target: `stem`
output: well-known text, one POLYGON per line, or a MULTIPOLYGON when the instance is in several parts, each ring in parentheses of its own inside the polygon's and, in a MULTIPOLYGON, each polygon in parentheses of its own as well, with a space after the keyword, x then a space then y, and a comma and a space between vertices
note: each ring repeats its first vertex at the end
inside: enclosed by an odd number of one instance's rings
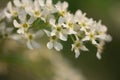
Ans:
POLYGON ((75 40, 71 34, 70 37, 71 38, 74 43, 75 41, 75 40))

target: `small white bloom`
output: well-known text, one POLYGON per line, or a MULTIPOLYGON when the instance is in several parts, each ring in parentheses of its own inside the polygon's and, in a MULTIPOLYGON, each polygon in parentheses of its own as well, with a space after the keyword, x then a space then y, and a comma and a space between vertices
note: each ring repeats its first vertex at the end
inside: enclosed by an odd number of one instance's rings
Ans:
POLYGON ((92 18, 90 19, 86 18, 84 19, 79 22, 80 28, 80 30, 85 32, 86 33, 89 28, 90 30, 90 28, 93 24, 94 23, 92 18))
POLYGON ((45 5, 45 0, 38 0, 39 5, 42 7, 46 6, 45 5))
POLYGON ((18 28, 17 33, 22 34, 24 34, 29 28, 32 23, 33 23, 34 20, 31 16, 29 20, 26 20, 26 14, 21 13, 23 14, 19 15, 19 17, 20 23, 19 23, 15 20, 14 19, 13 23, 16 28, 18 28))
POLYGON ((96 41, 97 36, 94 29, 90 30, 92 31, 87 32, 85 36, 82 40, 83 41, 91 41, 93 43, 91 44, 97 45, 98 43, 96 41))
POLYGON ((81 10, 77 10, 74 17, 75 22, 79 25, 80 29, 80 31, 84 31, 86 33, 89 28, 90 30, 90 28, 93 24, 94 22, 92 18, 90 19, 86 17, 86 13, 83 14, 81 10))
POLYGON ((29 49, 33 49, 38 48, 40 47, 39 43, 38 43, 34 40, 36 36, 37 38, 36 34, 27 33, 25 36, 27 40, 26 44, 29 49))
POLYGON ((46 7, 48 11, 52 13, 56 12, 56 10, 53 4, 53 1, 51 0, 46 0, 46 7))
POLYGON ((63 18, 61 17, 60 17, 57 24, 56 25, 56 20, 54 19, 50 19, 50 21, 49 21, 52 26, 52 32, 50 33, 55 34, 62 40, 65 41, 67 41, 67 33, 65 29, 64 30, 62 26, 63 22, 63 18))
POLYGON ((103 58, 101 56, 101 54, 102 54, 105 43, 104 41, 100 41, 100 42, 97 46, 97 50, 96 57, 99 59, 103 58))
POLYGON ((23 9, 27 7, 32 5, 33 1, 31 0, 13 0, 14 5, 19 8, 23 8, 23 9))
POLYGON ((22 44, 26 44, 26 46, 30 49, 35 49, 40 48, 40 45, 37 41, 37 39, 41 38, 43 34, 44 33, 40 30, 36 32, 35 33, 30 31, 24 34, 14 34, 9 37, 12 38, 12 39, 17 41, 17 42, 22 44))
MULTIPOLYGON (((52 0, 46 0, 46 1, 44 1, 40 5, 42 9, 42 13, 44 14, 42 16, 41 18, 44 22, 48 22, 51 17, 51 16, 53 17, 54 15, 53 15, 57 11, 56 8, 54 7, 52 0), (42 6, 41 5, 42 5, 42 6)), ((41 0, 39 1, 39 4, 41 0)))
POLYGON ((97 37, 98 38, 105 41, 110 42, 112 40, 111 36, 107 34, 107 27, 106 26, 101 24, 101 22, 100 20, 97 24, 96 22, 96 26, 94 28, 96 29, 97 37))
POLYGON ((43 11, 45 15, 49 15, 49 14, 57 12, 56 11, 56 10, 53 4, 52 0, 46 0, 45 2, 45 6, 43 7, 43 11), (47 12, 47 13, 46 14, 46 12, 47 12))
POLYGON ((74 16, 71 14, 69 13, 65 15, 64 18, 65 20, 63 25, 67 30, 68 34, 75 34, 78 33, 74 30, 75 26, 74 23, 75 25, 74 16))
POLYGON ((48 49, 50 49, 54 48, 58 51, 62 50, 63 48, 62 44, 58 42, 57 43, 58 38, 55 34, 51 34, 50 32, 45 30, 45 32, 50 39, 50 40, 47 44, 48 49))
POLYGON ((5 11, 5 14, 8 19, 10 19, 12 17, 16 17, 18 14, 18 9, 13 6, 11 2, 8 2, 7 7, 5 11))
POLYGON ((76 22, 78 22, 82 20, 82 19, 86 19, 87 17, 86 18, 86 13, 82 13, 82 11, 81 10, 77 10, 75 13, 75 14, 74 18, 76 22))
POLYGON ((42 14, 41 6, 40 6, 38 1, 36 0, 32 3, 34 4, 25 8, 26 12, 31 16, 34 16, 35 18, 39 18, 43 15, 42 14))
POLYGON ((65 0, 63 3, 59 1, 58 2, 55 6, 58 11, 58 13, 62 16, 64 16, 67 12, 68 4, 65 0))
POLYGON ((76 38, 76 42, 75 40, 74 44, 72 44, 72 52, 74 49, 75 53, 75 57, 78 58, 80 54, 80 50, 87 51, 89 50, 84 46, 82 40, 81 42, 77 36, 76 38))

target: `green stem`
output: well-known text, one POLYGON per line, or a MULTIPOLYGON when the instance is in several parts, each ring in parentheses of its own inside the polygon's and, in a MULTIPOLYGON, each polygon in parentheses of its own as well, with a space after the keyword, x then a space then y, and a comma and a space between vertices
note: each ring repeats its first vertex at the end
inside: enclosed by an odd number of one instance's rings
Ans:
POLYGON ((74 43, 75 41, 72 35, 70 35, 70 39, 71 38, 74 43))

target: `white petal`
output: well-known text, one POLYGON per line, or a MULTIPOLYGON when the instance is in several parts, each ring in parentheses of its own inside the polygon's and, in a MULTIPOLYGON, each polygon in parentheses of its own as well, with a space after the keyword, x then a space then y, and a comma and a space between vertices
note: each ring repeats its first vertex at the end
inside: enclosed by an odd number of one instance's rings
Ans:
POLYGON ((21 25, 15 20, 14 19, 13 23, 16 28, 19 28, 21 25))
POLYGON ((93 38, 92 43, 93 44, 97 45, 98 44, 93 38))
POLYGON ((9 1, 7 5, 8 10, 9 10, 11 13, 13 9, 12 8, 12 3, 9 1))
POLYGON ((73 51, 75 47, 75 45, 73 43, 72 46, 71 51, 73 51))
POLYGON ((100 39, 105 40, 106 35, 105 34, 102 34, 95 36, 100 39))
POLYGON ((80 54, 80 53, 79 49, 75 49, 75 58, 78 58, 80 54))
POLYGON ((5 13, 6 17, 10 19, 12 16, 12 14, 7 12, 8 11, 3 12, 5 13))
POLYGON ((53 41, 52 43, 51 41, 47 43, 47 45, 48 49, 52 49, 53 47, 53 41))
POLYGON ((63 47, 61 43, 55 42, 54 43, 54 47, 57 51, 61 51, 59 50, 63 49, 63 47))
POLYGON ((60 10, 61 12, 61 2, 59 0, 58 2, 55 6, 59 12, 60 10))
POLYGON ((45 22, 46 24, 46 18, 41 16, 41 20, 45 22))
POLYGON ((58 34, 55 33, 58 32, 54 29, 51 33, 50 36, 54 36, 58 34))
POLYGON ((26 44, 29 49, 33 49, 33 47, 31 43, 31 41, 27 41, 27 43, 26 44))
POLYGON ((44 31, 47 35, 49 38, 51 35, 51 33, 49 31, 45 30, 44 31))
POLYGON ((78 33, 73 30, 74 29, 69 29, 69 34, 76 34, 78 33))
POLYGON ((80 49, 84 51, 88 51, 88 50, 85 46, 81 46, 80 49))
POLYGON ((59 37, 60 39, 64 41, 67 41, 67 36, 65 36, 61 33, 60 32, 59 37))
POLYGON ((96 57, 100 60, 102 58, 100 53, 98 51, 96 54, 96 57))
POLYGON ((46 4, 47 6, 51 6, 52 4, 52 0, 46 0, 46 4))
POLYGON ((68 28, 68 25, 67 25, 63 23, 62 26, 66 28, 68 28))
POLYGON ((58 23, 61 25, 64 21, 65 23, 65 19, 62 17, 60 17, 58 21, 58 23))
POLYGON ((65 10, 68 8, 68 4, 65 0, 63 3, 63 7, 62 5, 64 11, 65 10))
POLYGON ((106 41, 108 42, 112 41, 112 37, 109 35, 106 36, 106 41))
POLYGON ((21 10, 21 12, 19 12, 19 16, 18 16, 21 22, 24 22, 22 23, 26 22, 26 18, 27 14, 26 12, 21 10))
POLYGON ((56 26, 55 23, 55 19, 50 19, 50 21, 49 21, 52 26, 55 27, 56 26))
POLYGON ((34 3, 35 10, 40 10, 40 6, 37 0, 35 0, 34 3))
POLYGON ((13 2, 16 7, 21 7, 22 4, 21 4, 20 0, 14 0, 13 2))
POLYGON ((107 31, 107 27, 106 26, 102 26, 101 28, 103 32, 106 32, 107 31))
POLYGON ((22 4, 26 6, 31 6, 32 3, 33 5, 33 0, 21 0, 22 4))
POLYGON ((78 17, 82 15, 82 11, 81 10, 77 10, 75 14, 76 17, 78 17))
POLYGON ((41 7, 42 6, 43 7, 45 5, 44 0, 38 0, 38 1, 41 7))
POLYGON ((86 31, 86 28, 82 27, 80 30, 82 31, 86 31))
POLYGON ((35 18, 31 16, 29 20, 28 21, 29 24, 32 24, 35 20, 35 18))
POLYGON ((24 30, 21 28, 17 30, 17 33, 22 34, 24 34, 24 30))
POLYGON ((82 41, 86 41, 90 40, 89 36, 86 36, 86 37, 82 39, 82 41))

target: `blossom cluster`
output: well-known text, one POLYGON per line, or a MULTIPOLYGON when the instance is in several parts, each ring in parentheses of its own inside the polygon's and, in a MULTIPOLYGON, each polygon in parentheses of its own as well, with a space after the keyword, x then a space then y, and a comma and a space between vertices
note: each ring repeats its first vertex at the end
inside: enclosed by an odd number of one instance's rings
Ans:
POLYGON ((59 1, 55 4, 54 5, 52 0, 14 0, 9 2, 8 1, 7 7, 2 10, 0 14, 0 38, 7 37, 20 41, 26 44, 28 48, 32 49, 37 48, 41 47, 40 46, 39 42, 37 42, 36 38, 41 37, 45 37, 42 35, 46 35, 47 36, 49 40, 47 43, 47 47, 50 49, 54 48, 55 50, 59 51, 63 49, 63 44, 61 44, 61 41, 66 41, 71 38, 72 42, 71 46, 71 50, 74 51, 76 59, 79 56, 81 51, 89 51, 87 47, 85 45, 86 42, 91 42, 95 47, 96 45, 97 50, 96 57, 97 55, 98 59, 101 59, 101 54, 103 50, 105 43, 111 41, 112 38, 111 37, 108 33, 107 35, 107 27, 100 22, 102 21, 96 21, 91 18, 86 17, 86 13, 84 13, 80 10, 76 10, 75 14, 69 12, 68 9, 68 4, 65 0, 64 2, 59 1))

